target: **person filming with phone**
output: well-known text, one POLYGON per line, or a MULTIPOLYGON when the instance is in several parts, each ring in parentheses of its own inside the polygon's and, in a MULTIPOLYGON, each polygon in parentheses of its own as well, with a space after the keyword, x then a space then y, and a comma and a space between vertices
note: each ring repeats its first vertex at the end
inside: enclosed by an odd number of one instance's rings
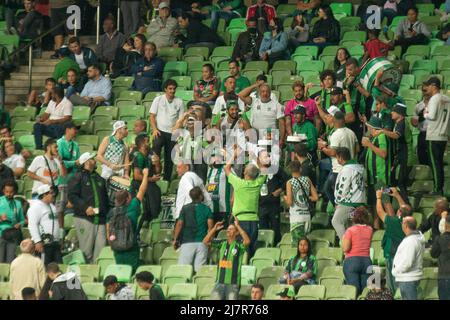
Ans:
POLYGON ((106 218, 109 208, 109 203, 105 180, 100 177, 96 170, 95 153, 86 152, 81 155, 78 161, 81 167, 68 182, 68 200, 72 203, 74 211, 74 223, 80 248, 84 254, 88 263, 93 263, 106 243, 106 227, 105 229, 106 218))

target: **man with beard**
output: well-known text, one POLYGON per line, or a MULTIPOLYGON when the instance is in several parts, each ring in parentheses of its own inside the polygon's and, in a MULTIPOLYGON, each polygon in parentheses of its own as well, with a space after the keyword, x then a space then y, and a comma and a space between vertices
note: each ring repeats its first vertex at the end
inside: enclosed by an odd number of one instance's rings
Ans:
POLYGON ((295 122, 293 111, 298 105, 302 105, 306 110, 306 115, 305 119, 311 121, 319 133, 321 126, 321 120, 314 100, 306 96, 305 93, 306 93, 305 86, 302 81, 295 81, 292 86, 294 98, 286 102, 285 107, 286 127, 287 135, 292 135, 292 128, 295 122))
MULTIPOLYGON (((244 111, 245 107, 245 103, 241 98, 237 98, 236 87, 236 80, 234 76, 230 76, 225 79, 224 83, 225 89, 223 95, 219 96, 216 100, 212 113, 214 116, 226 111, 226 103, 228 99, 233 100, 238 100, 239 111, 244 111)), ((213 120, 213 125, 217 124, 213 120)))
POLYGON ((240 61, 246 63, 250 61, 259 61, 259 48, 264 34, 257 30, 257 21, 255 18, 251 18, 246 21, 247 31, 240 33, 236 42, 233 52, 232 56, 232 60, 240 61))

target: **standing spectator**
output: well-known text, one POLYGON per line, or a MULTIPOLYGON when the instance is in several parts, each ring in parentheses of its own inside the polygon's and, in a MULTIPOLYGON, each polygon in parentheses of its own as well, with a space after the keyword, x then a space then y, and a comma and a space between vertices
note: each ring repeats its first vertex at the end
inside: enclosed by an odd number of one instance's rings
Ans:
POLYGON ((217 233, 217 232, 223 228, 223 222, 218 222, 209 232, 203 241, 205 245, 209 245, 213 241, 212 246, 219 248, 219 258, 217 278, 217 282, 211 294, 211 300, 238 300, 239 291, 241 280, 241 270, 244 255, 247 249, 251 244, 251 240, 244 229, 240 225, 239 221, 235 219, 233 224, 229 225, 227 229, 227 240, 212 240, 217 233))
POLYGON ((64 37, 68 34, 67 25, 61 22, 68 20, 67 8, 75 3, 75 0, 49 0, 50 11, 51 23, 51 28, 57 28, 51 33, 54 37, 54 46, 55 54, 50 58, 57 59, 58 57, 58 50, 63 46, 64 42, 64 37))
POLYGON ((309 38, 309 26, 305 20, 304 15, 300 12, 297 11, 294 17, 289 30, 288 35, 289 49, 290 47, 291 52, 295 52, 295 49, 299 46, 308 42, 309 38))
POLYGON ((172 175, 173 165, 171 153, 176 143, 172 139, 172 131, 178 119, 182 119, 184 111, 183 101, 175 96, 177 85, 176 81, 170 79, 165 82, 163 87, 166 94, 156 97, 153 101, 149 112, 150 116, 149 122, 152 128, 153 144, 153 149, 160 158, 162 149, 164 146, 164 180, 169 181, 172 175))
POLYGON ((450 300, 450 216, 447 216, 445 224, 445 233, 436 238, 433 244, 431 251, 431 256, 436 259, 438 259, 438 294, 440 300, 450 300))
POLYGON ((257 0, 256 3, 248 8, 246 18, 247 20, 251 19, 255 19, 257 21, 258 31, 262 34, 269 30, 269 25, 272 20, 276 17, 276 12, 275 7, 271 5, 266 3, 266 0, 257 0))
MULTIPOLYGON (((249 79, 241 74, 240 70, 240 66, 238 62, 232 60, 228 63, 229 67, 229 73, 232 78, 233 76, 236 81, 235 89, 235 93, 238 94, 243 90, 251 85, 249 79)), ((222 81, 222 84, 220 89, 221 93, 223 93, 227 92, 226 89, 225 82, 226 82, 228 78, 227 78, 222 81)))
POLYGON ((119 283, 117 277, 114 275, 108 275, 103 281, 103 286, 104 286, 107 293, 110 294, 110 300, 135 300, 134 297, 134 293, 133 289, 129 286, 125 284, 121 283, 119 283))
POLYGON ((96 51, 96 55, 99 61, 105 63, 108 67, 112 61, 114 61, 115 54, 117 49, 120 48, 126 39, 126 38, 122 33, 117 30, 114 17, 108 16, 103 22, 103 28, 104 34, 100 36, 96 51))
POLYGON ((144 47, 144 56, 138 60, 131 68, 131 73, 135 79, 132 88, 134 90, 141 91, 144 96, 151 91, 155 92, 161 91, 161 85, 163 73, 164 66, 164 62, 161 58, 157 57, 157 49, 155 43, 147 42, 144 47))
POLYGON ((17 245, 19 245, 22 237, 21 229, 25 224, 24 215, 21 202, 13 198, 17 193, 17 183, 13 180, 8 180, 3 183, 3 195, 5 196, 0 197, 0 263, 11 263, 14 259, 17 245))
MULTIPOLYGON (((318 134, 317 130, 314 126, 310 121, 306 120, 306 109, 303 105, 299 105, 292 111, 295 121, 292 130, 292 135, 302 135, 306 136, 306 141, 302 141, 307 144, 309 155, 311 158, 313 163, 317 163, 317 146, 318 134)), ((291 157, 293 159, 293 153, 291 157)), ((289 120, 286 121, 289 122, 289 120)))
POLYGON ((146 167, 143 171, 143 176, 140 188, 135 197, 132 198, 129 192, 123 189, 115 194, 115 208, 113 209, 111 218, 109 222, 109 227, 107 231, 107 238, 111 246, 114 248, 114 241, 124 237, 128 236, 127 231, 134 235, 132 247, 126 250, 114 250, 114 256, 117 264, 125 264, 132 267, 132 272, 134 273, 139 265, 139 247, 136 240, 138 221, 141 209, 141 204, 146 192, 148 183, 148 176, 149 172, 146 167), (124 221, 119 217, 124 214, 128 220, 131 229, 129 230, 120 222, 124 221))
POLYGON ((178 176, 180 179, 176 199, 176 203, 175 214, 173 215, 174 219, 178 219, 180 215, 182 208, 186 205, 192 202, 192 198, 188 197, 190 190, 195 187, 199 187, 203 190, 204 204, 206 205, 211 209, 213 208, 212 204, 211 197, 205 188, 204 184, 200 177, 195 173, 191 171, 191 165, 183 163, 178 163, 176 168, 178 176))
POLYGON ((59 88, 54 88, 52 92, 52 98, 47 107, 43 115, 39 117, 34 125, 34 132, 36 149, 42 149, 42 136, 45 135, 55 139, 58 139, 64 135, 64 125, 72 119, 73 107, 72 103, 64 95, 64 90, 59 88))
POLYGON ((406 203, 396 188, 390 188, 390 192, 389 195, 396 199, 399 204, 399 209, 395 213, 389 199, 383 189, 376 190, 376 212, 378 217, 384 225, 385 231, 382 241, 383 253, 386 263, 386 278, 388 286, 391 292, 395 292, 397 287, 395 279, 392 274, 393 260, 397 251, 398 247, 405 236, 405 235, 402 229, 402 219, 408 216, 411 216, 412 212, 411 206, 406 203))
POLYGON ((45 81, 45 91, 40 94, 39 95, 38 90, 32 90, 29 95, 27 101, 27 105, 36 107, 39 111, 42 106, 47 106, 51 100, 52 98, 52 92, 53 90, 56 86, 56 82, 54 78, 47 78, 45 81))
POLYGON ((316 169, 314 165, 311 160, 310 156, 308 152, 307 145, 304 143, 299 143, 294 146, 294 159, 300 163, 300 172, 301 176, 304 176, 309 178, 314 186, 317 186, 316 169))
POLYGON ((231 59, 240 62, 246 63, 251 61, 255 61, 259 60, 259 50, 262 40, 263 36, 262 32, 258 31, 257 26, 257 20, 254 18, 248 18, 246 22, 247 30, 240 33, 234 47, 233 52, 231 59))
POLYGON ((43 19, 42 14, 35 10, 35 0, 24 0, 23 3, 24 7, 24 11, 20 12, 16 17, 17 21, 17 30, 21 40, 29 39, 33 40, 37 38, 43 30, 43 19))
POLYGON ((364 46, 365 51, 364 55, 362 59, 362 64, 364 64, 367 60, 372 59, 379 57, 387 57, 389 50, 394 49, 389 44, 382 42, 379 38, 380 29, 368 29, 367 34, 368 39, 364 46))
MULTIPOLYGON (((337 111, 333 118, 334 131, 329 138, 329 143, 319 138, 318 143, 319 150, 331 158, 332 169, 323 187, 324 192, 333 205, 335 205, 335 188, 337 176, 342 169, 342 165, 340 165, 336 157, 336 148, 341 147, 347 148, 350 152, 350 159, 354 159, 358 153, 359 147, 355 133, 351 130, 345 127, 345 116, 343 112, 337 111)), ((319 107, 319 112, 322 110, 319 107)))
POLYGON ((37 191, 38 199, 32 203, 28 212, 28 225, 33 242, 36 244, 36 251, 41 254, 41 258, 46 266, 51 262, 62 263, 61 245, 60 242, 63 230, 58 221, 59 216, 54 205, 55 195, 49 185, 45 184, 39 187, 37 191))
POLYGON ((131 69, 134 64, 141 58, 141 54, 136 50, 134 48, 134 39, 130 37, 122 43, 122 47, 117 49, 113 60, 111 63, 110 67, 112 75, 111 76, 112 78, 116 78, 119 76, 131 76, 131 69))
POLYGON ((318 200, 317 190, 307 176, 301 176, 300 165, 299 161, 292 161, 289 166, 291 171, 292 178, 286 183, 286 192, 285 201, 289 209, 291 239, 292 237, 292 244, 298 246, 301 238, 306 236, 309 233, 311 225, 311 214, 312 208, 311 203, 318 200))
POLYGON ((141 0, 122 0, 120 3, 120 9, 122 13, 123 19, 124 30, 124 34, 128 37, 136 32, 141 23, 140 13, 141 11, 141 0))
POLYGON ((163 47, 170 47, 174 45, 175 41, 174 34, 178 27, 178 24, 176 19, 170 16, 170 5, 166 2, 160 2, 159 7, 158 16, 151 21, 147 28, 147 33, 149 37, 149 41, 155 43, 156 47, 159 49, 163 47))
POLYGON ((72 272, 62 273, 57 263, 50 263, 46 268, 47 273, 48 277, 52 282, 49 292, 49 298, 52 300, 88 300, 87 296, 83 290, 79 279, 76 273, 72 272))
POLYGON ((302 105, 306 109, 306 113, 305 118, 313 123, 313 124, 319 133, 321 126, 321 120, 319 116, 317 107, 314 100, 308 97, 307 97, 304 83, 300 81, 295 81, 292 85, 293 94, 294 98, 286 102, 285 106, 286 128, 287 135, 292 135, 292 127, 295 122, 295 118, 293 114, 293 111, 298 105, 302 105))
POLYGON ((403 239, 398 248, 393 261, 392 273, 395 278, 401 294, 402 300, 418 300, 417 291, 419 284, 419 282, 423 275, 423 263, 424 245, 425 241, 424 236, 417 230, 417 221, 412 217, 405 217, 402 222, 402 229, 406 237, 403 239))
POLYGON ((72 203, 74 212, 74 225, 77 232, 77 238, 79 242, 79 247, 84 254, 88 262, 94 262, 102 249, 106 246, 106 227, 105 229, 106 218, 109 208, 109 204, 105 180, 100 177, 96 170, 95 154, 91 154, 86 152, 77 160, 80 168, 69 181, 68 190, 68 200, 72 203))
MULTIPOLYGON (((224 85, 225 89, 223 95, 219 95, 217 99, 213 108, 212 113, 215 117, 219 114, 224 117, 227 110, 227 104, 231 101, 237 101, 240 113, 241 112, 245 111, 245 103, 236 93, 236 80, 234 76, 228 76, 224 81, 224 85)), ((216 125, 216 121, 213 121, 212 125, 216 125)))
POLYGON ((264 295, 264 289, 263 285, 259 284, 253 284, 251 288, 251 300, 253 301, 257 301, 262 300, 262 299, 264 295))
POLYGON ((3 144, 3 148, 1 150, 1 157, 4 165, 8 166, 14 173, 14 177, 18 179, 22 176, 25 171, 25 165, 26 167, 25 159, 17 150, 15 144, 11 141, 7 141, 3 144))
POLYGON ((356 208, 365 205, 366 201, 366 193, 364 181, 364 167, 351 158, 350 150, 345 147, 336 148, 336 161, 343 167, 336 178, 335 195, 336 209, 333 216, 332 224, 340 239, 342 239, 346 230, 346 226, 349 221, 351 212, 356 208))
POLYGON ((281 20, 278 18, 274 18, 269 24, 271 31, 265 34, 262 41, 260 46, 259 53, 261 60, 267 61, 271 67, 276 61, 280 60, 284 60, 288 59, 288 37, 287 33, 283 31, 283 26, 281 20))
POLYGON ((383 20, 386 16, 387 18, 387 24, 388 26, 392 24, 393 19, 398 15, 397 12, 397 4, 402 0, 386 0, 386 1, 383 7, 382 14, 382 18, 383 20))
POLYGON ((407 17, 399 23, 396 29, 395 34, 395 38, 394 45, 400 45, 402 48, 402 53, 405 53, 410 45, 424 45, 428 43, 430 38, 431 34, 426 25, 426 24, 418 20, 418 11, 417 7, 408 8, 407 17))
POLYGON ((193 202, 183 206, 175 226, 173 246, 176 250, 180 245, 180 255, 178 260, 178 264, 183 265, 194 265, 194 272, 198 272, 201 266, 207 263, 208 247, 202 242, 208 233, 212 228, 214 224, 213 215, 211 210, 209 207, 202 203, 204 201, 203 192, 200 187, 194 187, 189 191, 189 195, 193 202))
POLYGON ((81 106, 87 105, 91 107, 92 114, 94 112, 96 107, 102 105, 109 105, 109 101, 111 97, 112 93, 112 85, 110 80, 102 75, 100 69, 99 65, 91 65, 88 69, 87 74, 89 81, 85 85, 80 95, 74 94, 70 97, 70 101, 76 106, 83 105, 81 106))
POLYGON ((434 210, 432 214, 428 216, 428 218, 423 221, 419 229, 423 233, 424 233, 431 229, 431 237, 428 243, 430 246, 438 238, 440 234, 439 225, 442 217, 450 211, 449 206, 448 200, 444 197, 443 198, 437 199, 434 204, 434 210))
POLYGON ((335 19, 330 6, 328 5, 321 5, 318 12, 319 19, 314 25, 313 29, 311 33, 312 43, 313 44, 319 47, 319 54, 324 47, 331 45, 335 45, 339 42, 340 38, 340 26, 339 22, 335 19))
MULTIPOLYGON (((76 70, 77 76, 80 76, 81 72, 80 68, 77 62, 70 58, 70 50, 66 47, 61 47, 58 51, 57 56, 60 60, 55 66, 52 77, 58 84, 63 84, 67 82, 67 74, 70 69, 76 70)), ((47 87, 47 81, 46 84, 47 87)), ((33 101, 35 100, 30 100, 33 101)))
MULTIPOLYGON (((336 78, 337 86, 339 87, 343 87, 343 82, 346 77, 346 64, 348 60, 351 56, 347 48, 343 47, 337 50, 333 65, 336 78)), ((324 67, 327 68, 327 66, 324 67)))
POLYGON ((135 278, 137 283, 140 288, 144 290, 149 291, 149 299, 152 300, 165 300, 165 297, 163 292, 161 288, 158 284, 153 283, 154 279, 154 278, 153 274, 147 271, 143 271, 141 272, 136 274, 135 278))
POLYGON ((428 124, 428 120, 424 118, 424 114, 430 100, 426 86, 422 85, 422 92, 423 100, 416 104, 414 111, 414 115, 411 119, 411 124, 419 129, 419 134, 417 140, 417 153, 419 164, 424 165, 429 165, 429 158, 427 144, 426 140, 426 136, 428 124))
POLYGON ((219 19, 224 19, 227 25, 233 18, 239 18, 245 15, 245 6, 242 0, 229 0, 231 1, 223 0, 218 0, 212 8, 211 13, 211 29, 216 33, 219 23, 219 19))
POLYGON ((323 107, 327 110, 329 109, 332 104, 331 103, 331 90, 336 84, 336 74, 331 70, 324 70, 324 71, 320 73, 320 79, 322 90, 318 92, 320 93, 314 95, 309 97, 314 99, 316 95, 321 97, 321 101, 323 102, 323 107))
POLYGON ((85 74, 90 66, 98 64, 98 60, 93 50, 87 47, 82 47, 80 41, 78 37, 73 37, 68 40, 69 45, 69 49, 71 53, 70 56, 71 59, 77 62, 82 74, 85 74))
POLYGON ((178 38, 178 46, 182 47, 186 50, 190 47, 208 47, 211 54, 215 47, 224 45, 224 42, 222 38, 218 36, 216 32, 206 26, 201 22, 192 18, 185 13, 182 13, 178 18, 178 23, 181 29, 185 30, 187 36, 179 35, 178 38))
POLYGON ((449 117, 446 115, 450 113, 450 98, 440 93, 441 83, 437 77, 431 77, 428 81, 423 84, 426 86, 427 93, 430 98, 428 105, 424 113, 424 118, 428 120, 426 139, 428 147, 429 161, 432 169, 434 184, 434 193, 442 195, 444 182, 444 170, 443 157, 449 134, 450 124, 449 117))
POLYGON ((206 63, 202 68, 202 78, 197 81, 193 89, 194 93, 194 100, 197 101, 207 103, 211 106, 214 105, 219 93, 219 89, 220 81, 214 74, 214 68, 211 63, 206 63))
POLYGON ((357 207, 352 215, 352 221, 353 225, 345 231, 342 240, 342 246, 345 256, 343 267, 345 277, 347 285, 354 285, 357 289, 357 295, 361 294, 363 290, 367 285, 367 281, 369 277, 368 269, 372 264, 370 257, 370 250, 373 231, 372 227, 369 225, 370 221, 369 213, 365 207, 357 207))
POLYGON ((11 300, 22 300, 22 290, 27 287, 34 288, 38 296, 43 287, 46 277, 45 268, 43 262, 39 258, 34 256, 35 250, 35 246, 31 239, 25 239, 20 244, 20 248, 21 254, 11 262, 10 271, 11 300))
POLYGON ((304 285, 315 284, 317 275, 318 267, 317 263, 316 258, 312 253, 312 248, 311 241, 306 237, 302 237, 298 239, 296 247, 297 247, 297 254, 289 259, 285 269, 284 276, 280 279, 280 283, 291 285, 293 286, 296 293, 298 293, 299 289, 304 285))

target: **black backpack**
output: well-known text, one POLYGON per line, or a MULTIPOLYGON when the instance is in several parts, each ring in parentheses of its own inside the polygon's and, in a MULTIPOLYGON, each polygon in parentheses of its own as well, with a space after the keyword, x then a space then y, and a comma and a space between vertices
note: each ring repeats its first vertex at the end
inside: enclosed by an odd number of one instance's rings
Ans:
POLYGON ((134 246, 135 242, 135 233, 133 229, 132 223, 127 214, 127 206, 120 207, 113 208, 113 213, 109 224, 110 236, 114 236, 114 240, 111 241, 111 247, 113 251, 125 251, 129 250, 134 246))

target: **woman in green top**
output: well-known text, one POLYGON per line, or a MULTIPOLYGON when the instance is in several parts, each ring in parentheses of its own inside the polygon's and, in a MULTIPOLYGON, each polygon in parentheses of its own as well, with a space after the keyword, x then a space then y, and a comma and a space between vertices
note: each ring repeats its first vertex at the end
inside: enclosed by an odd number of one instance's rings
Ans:
MULTIPOLYGON (((116 264, 124 264, 132 266, 134 274, 139 264, 139 248, 136 237, 137 231, 138 220, 140 213, 141 204, 148 186, 148 176, 149 172, 148 168, 142 169, 143 177, 139 190, 135 198, 132 198, 129 192, 125 190, 120 191, 116 193, 114 210, 126 209, 127 215, 130 220, 135 238, 134 244, 131 249, 124 251, 114 251, 114 255, 116 264)), ((114 240, 114 236, 110 236, 109 225, 107 226, 107 238, 110 242, 114 240)))
POLYGON ((294 286, 295 292, 297 293, 300 287, 304 285, 315 284, 317 273, 317 262, 315 257, 312 253, 312 248, 311 243, 309 239, 304 237, 298 241, 297 250, 297 254, 290 259, 287 263, 284 276, 280 279, 280 283, 284 284, 288 284, 294 286))

